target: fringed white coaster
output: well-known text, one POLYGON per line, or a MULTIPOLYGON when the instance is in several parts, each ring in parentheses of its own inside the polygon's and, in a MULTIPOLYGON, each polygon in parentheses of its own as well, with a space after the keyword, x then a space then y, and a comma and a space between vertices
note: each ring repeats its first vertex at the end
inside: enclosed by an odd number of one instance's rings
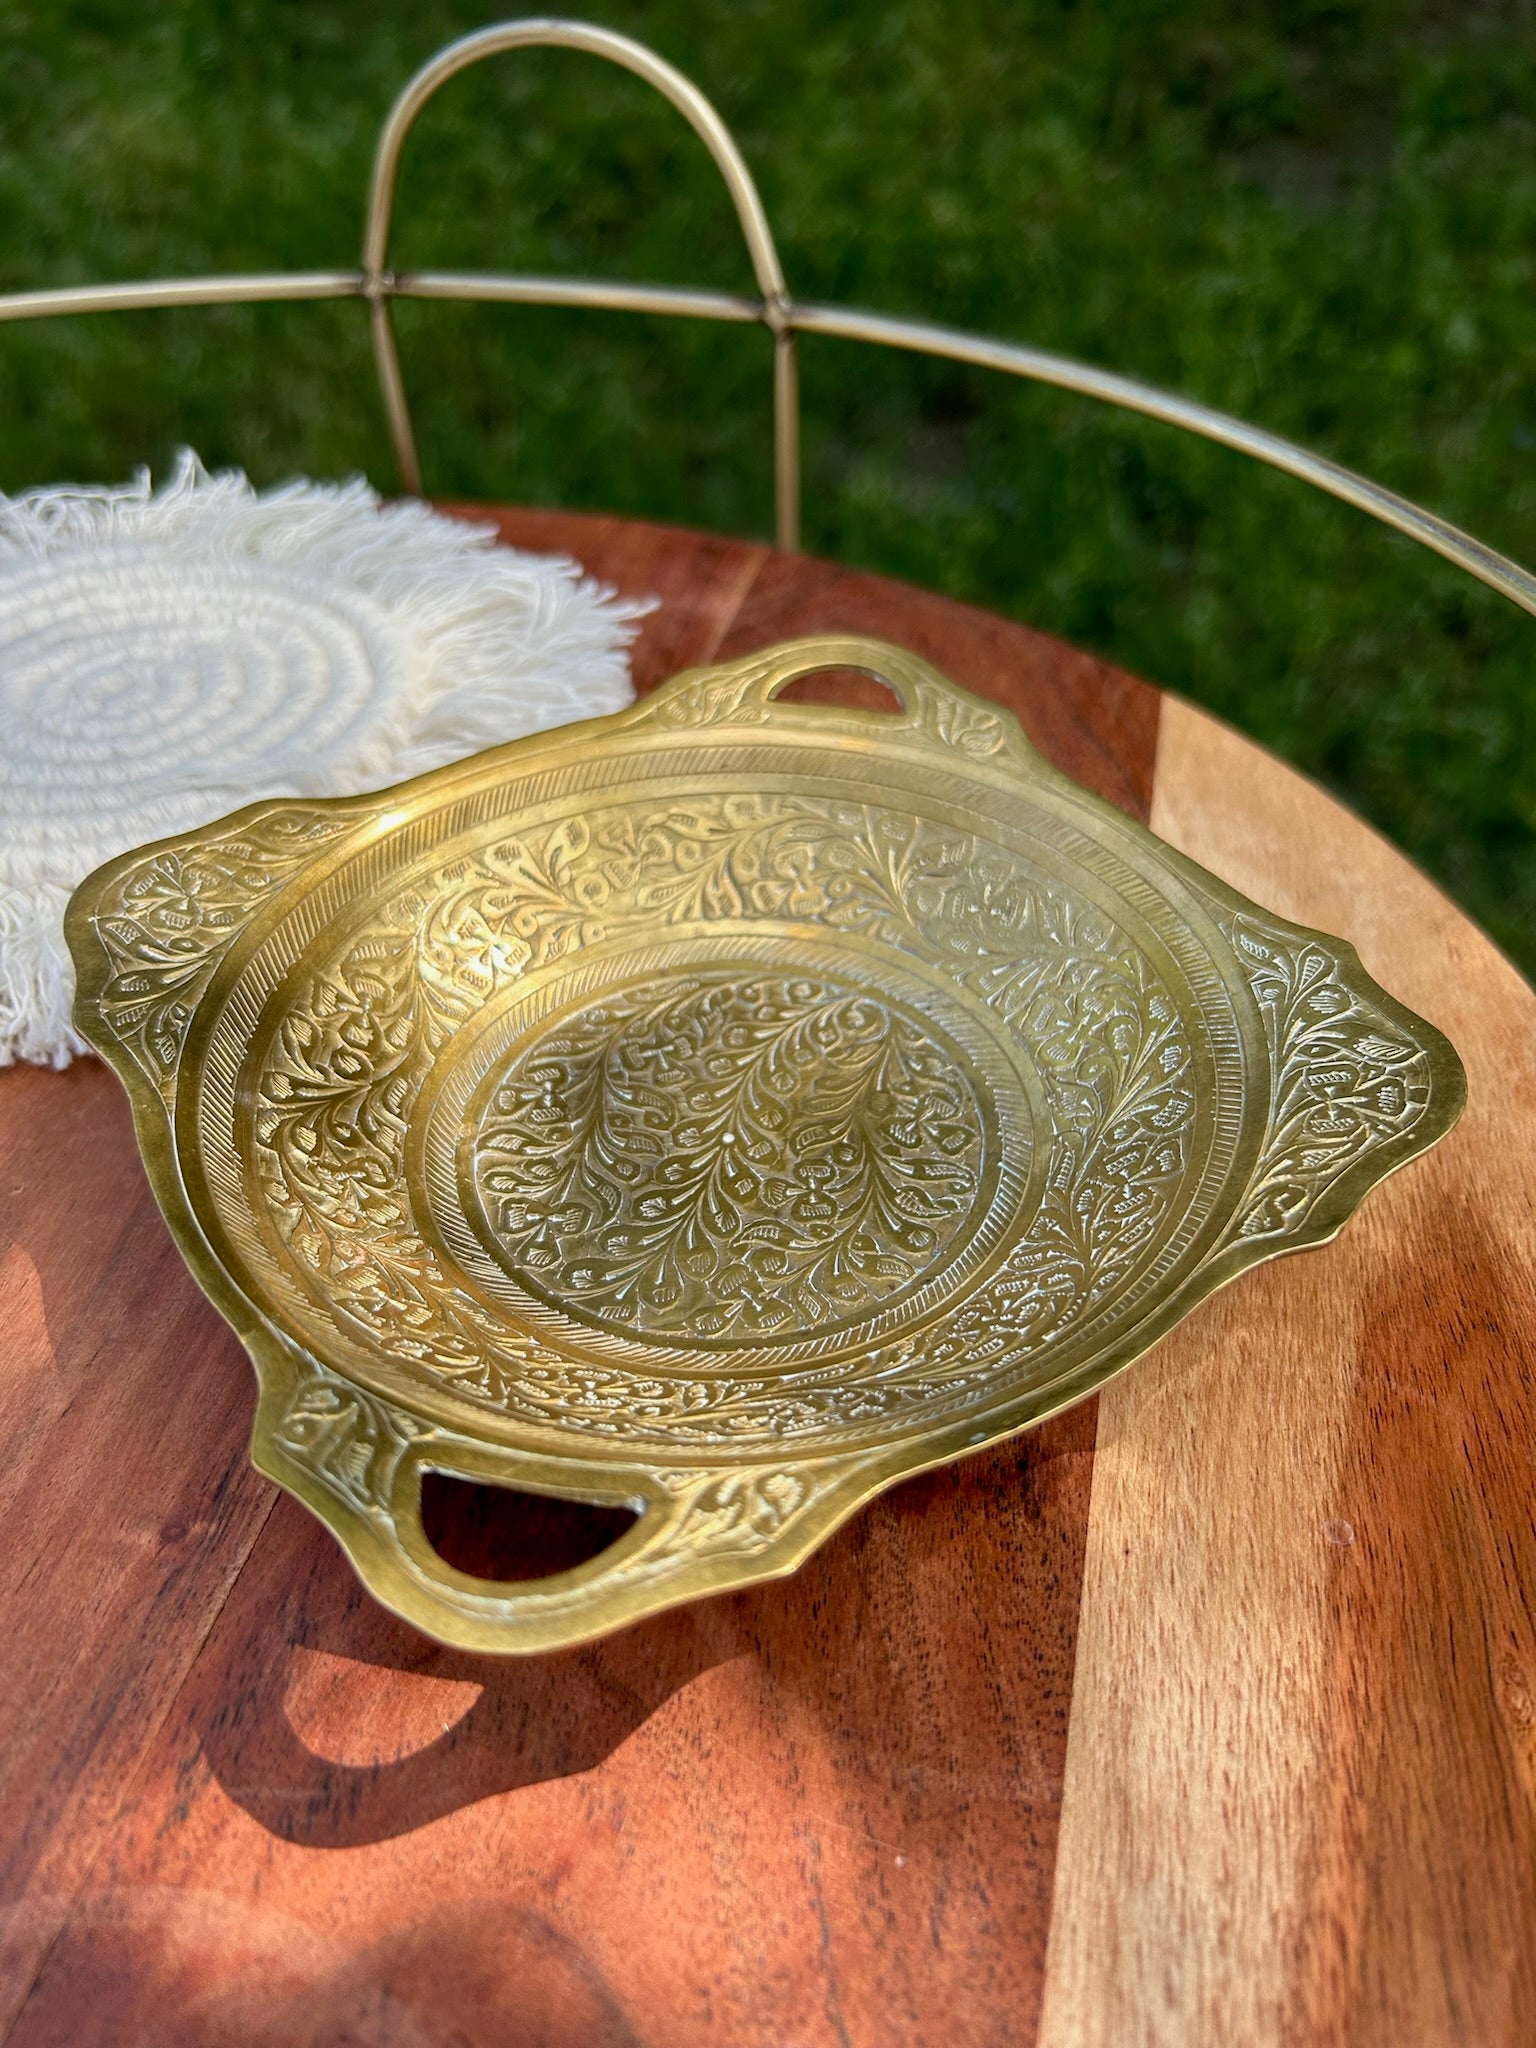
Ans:
POLYGON ((71 1026, 72 972, 62 937, 62 910, 73 888, 93 867, 136 844, 194 826, 258 797, 344 794, 386 784, 535 729, 620 708, 631 700, 627 647, 647 604, 619 601, 566 560, 496 547, 490 534, 411 503, 385 506, 361 480, 337 487, 298 482, 258 495, 239 471, 212 476, 185 450, 169 485, 153 493, 147 470, 123 488, 47 489, 0 500, 0 1067, 20 1059, 59 1067, 85 1048, 71 1026))

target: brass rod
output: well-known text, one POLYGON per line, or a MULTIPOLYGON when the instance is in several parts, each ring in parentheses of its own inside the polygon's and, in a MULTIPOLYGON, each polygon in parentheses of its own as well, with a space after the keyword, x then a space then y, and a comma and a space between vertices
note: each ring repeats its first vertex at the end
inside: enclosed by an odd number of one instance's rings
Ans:
POLYGON ((0 294, 0 322, 100 312, 226 304, 345 299, 364 295, 364 275, 355 269, 317 272, 284 272, 128 282, 0 294))
POLYGON ((18 321, 75 314, 246 303, 404 297, 437 300, 521 303, 700 318, 738 324, 768 324, 763 302, 755 297, 703 289, 501 273, 416 271, 369 281, 364 271, 235 274, 218 277, 139 281, 0 294, 0 321, 18 321))
MULTIPOLYGON (((785 281, 761 199, 745 161, 719 114, 694 84, 644 45, 604 28, 559 18, 537 18, 497 25, 459 39, 435 55, 407 84, 389 111, 377 148, 369 192, 363 251, 364 286, 371 296, 384 290, 393 202, 404 144, 417 115, 440 87, 464 68, 495 55, 530 47, 564 48, 595 56, 625 68, 657 90, 681 113, 706 146, 731 195, 765 309, 780 308, 786 297, 785 281)), ((397 357, 390 342, 393 382, 383 393, 401 476, 419 475, 410 434, 408 407, 397 357)), ((779 367, 784 352, 781 345, 775 352, 776 469, 781 500, 789 426, 781 417, 784 392, 794 393, 779 367)), ((780 501, 776 519, 781 533, 798 527, 798 507, 788 514, 780 501)), ((387 357, 375 342, 382 380, 387 357)), ((782 331, 769 314, 777 341, 782 331)))
POLYGON ((800 547, 800 467, 798 361, 795 335, 787 323, 775 333, 774 366, 774 419, 776 543, 780 549, 795 553, 800 547))
POLYGON ((1224 413, 1123 376, 1029 347, 993 341, 936 325, 828 306, 790 305, 785 319, 798 331, 881 345, 952 359, 1066 389, 1193 432, 1293 476, 1353 506, 1443 556, 1536 617, 1536 576, 1467 533, 1389 490, 1332 461, 1224 413))
POLYGON ((1184 429, 1271 466, 1355 507, 1462 568, 1531 614, 1536 616, 1536 575, 1457 527, 1342 465, 1222 412, 1118 374, 1019 344, 1000 342, 942 326, 838 307, 779 301, 774 305, 726 294, 656 286, 608 285, 593 281, 437 272, 370 278, 356 270, 145 281, 0 295, 0 322, 88 313, 229 304, 367 298, 380 383, 404 489, 419 494, 421 482, 389 312, 393 297, 450 300, 475 298, 767 324, 775 333, 775 463, 779 545, 798 545, 798 409, 794 335, 808 333, 932 355, 1051 385, 1184 429))
POLYGON ((421 469, 403 383, 388 293, 379 289, 369 295, 369 326, 378 379, 396 460, 398 478, 403 491, 414 498, 423 496, 421 469))
POLYGON ((749 297, 707 290, 511 274, 413 271, 396 274, 387 286, 388 296, 441 301, 469 301, 570 307, 689 317, 743 324, 765 323, 763 302, 749 297))
POLYGON ((445 47, 412 77, 390 110, 377 150, 370 189, 363 259, 365 271, 376 274, 385 271, 392 204, 403 144, 418 114, 436 91, 459 71, 494 55, 529 47, 559 47, 594 55, 627 69, 661 92, 692 126, 710 152, 730 192, 748 248, 758 286, 765 299, 784 296, 785 283, 766 215, 750 172, 727 128, 709 101, 690 80, 643 45, 613 31, 580 22, 555 18, 535 18, 495 26, 466 36, 445 47))

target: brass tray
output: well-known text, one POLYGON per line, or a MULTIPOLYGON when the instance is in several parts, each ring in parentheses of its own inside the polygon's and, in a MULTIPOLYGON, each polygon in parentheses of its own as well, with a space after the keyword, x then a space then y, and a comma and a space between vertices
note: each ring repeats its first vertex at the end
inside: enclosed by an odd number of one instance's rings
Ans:
POLYGON ((1351 946, 1268 915, 1044 763, 1010 715, 956 688, 908 652, 866 639, 814 638, 677 678, 624 713, 532 737, 361 800, 266 802, 103 866, 69 907, 79 1027, 125 1080, 155 1193, 196 1277, 247 1344, 261 1382, 252 1456, 327 1522, 376 1596, 433 1636, 475 1650, 534 1651, 577 1642, 682 1600, 786 1573, 877 1490, 1057 1412, 1148 1348, 1210 1290, 1261 1259, 1331 1237, 1374 1183, 1446 1132, 1464 1102, 1453 1048, 1366 976, 1351 946), (513 1586, 470 1578, 437 1555, 421 1526, 424 1469, 641 1511, 620 1541, 581 1568, 513 1586), (835 665, 871 671, 901 700, 893 715, 774 701, 788 679, 835 665))

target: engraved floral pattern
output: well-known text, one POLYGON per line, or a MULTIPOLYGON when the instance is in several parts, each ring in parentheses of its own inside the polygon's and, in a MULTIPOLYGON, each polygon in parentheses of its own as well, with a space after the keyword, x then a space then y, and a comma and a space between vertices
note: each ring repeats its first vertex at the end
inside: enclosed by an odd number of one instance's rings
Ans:
MULTIPOLYGON (((178 1101, 235 1132, 239 1184, 214 1154, 201 1189, 244 1258, 253 1221, 267 1239, 254 1299, 269 1328, 250 1342, 264 1377, 258 1439, 354 1550, 430 1573, 421 1527, 405 1529, 418 1468, 481 1471, 498 1441, 508 1482, 559 1486, 568 1461, 599 1460, 648 1507, 614 1569, 651 1604, 791 1564, 875 1476, 996 1433, 1001 1403, 1078 1393, 1181 1313, 1193 1293, 1275 1249, 1325 1236, 1369 1180, 1414 1148, 1425 1116, 1455 1108, 1455 1064, 1362 974, 1349 948, 1267 918, 1173 856, 1140 858, 1050 790, 993 830, 992 777, 965 767, 1025 746, 1011 719, 917 679, 893 728, 948 752, 930 816, 809 786, 675 797, 660 779, 570 798, 571 783, 548 778, 515 814, 457 805, 452 848, 391 869, 388 840, 278 904, 282 884, 359 818, 392 829, 381 810, 298 806, 136 859, 93 920, 112 971, 97 1006, 171 1113, 193 1013, 209 1025, 178 1101), (223 1012, 204 999, 229 947, 266 903, 272 944, 255 948, 223 1012), (1014 1055, 1035 1144, 997 1113, 1014 1055), (386 892, 346 934, 344 888, 386 892), (599 948, 570 981, 541 973, 599 948), (448 1425, 443 1392, 481 1413, 448 1425)), ((769 716, 764 671, 697 677, 631 721, 759 725, 769 716)), ((538 1594, 579 1618, 589 1582, 538 1594)), ((524 1599, 478 1595, 509 1615, 524 1599)))
POLYGON ((299 1375, 274 1431, 274 1440, 286 1454, 356 1512, 388 1521, 394 1475, 408 1448, 437 1434, 432 1427, 396 1406, 381 1401, 312 1359, 302 1358, 299 1375))
MULTIPOLYGON (((362 1334, 470 1399, 537 1423, 615 1437, 639 1428, 680 1443, 725 1445, 890 1425, 995 1399, 997 1386, 1116 1298, 1156 1245, 1190 1166, 1196 1111, 1188 1038, 1174 994, 1098 907, 1038 885, 995 843, 868 806, 799 796, 723 796, 690 804, 628 805, 557 821, 407 879, 370 939, 322 965, 287 1009, 260 1082, 255 1163, 271 1218, 293 1262, 362 1334), (404 1144, 414 1098, 441 1047, 483 1004, 526 972, 622 932, 631 924, 746 926, 763 918, 845 933, 948 965, 956 982, 987 1001, 1029 1047, 1057 1129, 1040 1210, 990 1284, 918 1336, 897 1336, 834 1368, 807 1367, 772 1379, 722 1370, 652 1373, 570 1357, 496 1315, 457 1285, 422 1238, 405 1191, 404 1144)), ((1222 918, 1259 1003, 1273 1055, 1271 1131, 1233 1235, 1252 1240, 1293 1232, 1342 1173, 1415 1125, 1428 1095, 1427 1061, 1360 992, 1338 953, 1260 918, 1222 918)), ((152 1074, 175 1062, 178 1030, 254 894, 266 893, 348 821, 293 809, 265 831, 155 857, 129 873, 102 942, 118 947, 113 1020, 152 1074)), ((725 1304, 726 1326, 767 1328, 773 1312, 762 1266, 757 1293, 725 1304)))
POLYGON ((494 1240, 513 1272, 568 1311, 652 1336, 764 1339, 850 1318, 907 1286, 943 1254, 979 1198, 983 1127, 972 1087, 947 1052, 910 1017, 822 978, 737 976, 665 979, 591 1004, 522 1048, 500 1082, 476 1137, 475 1181, 494 1240))
POLYGON ((289 806, 231 834, 173 845, 136 864, 120 878, 114 904, 95 918, 95 929, 110 966, 110 976, 97 1001, 106 1023, 162 1089, 173 1075, 193 1009, 225 952, 248 922, 253 905, 291 875, 319 849, 349 828, 350 820, 326 811, 289 806))
MULTIPOLYGON (((911 706, 903 721, 941 744, 979 760, 998 753, 1011 744, 1023 755, 1029 754, 1027 744, 1014 718, 945 686, 937 688, 917 675, 907 674, 900 687, 911 706)), ((707 724, 761 725, 783 716, 764 689, 764 675, 732 671, 701 671, 644 704, 640 715, 670 726, 696 729, 707 724)))
MULTIPOLYGON (((1010 854, 981 838, 868 806, 806 797, 752 795, 648 806, 636 802, 554 822, 411 878, 358 944, 321 966, 289 1006, 259 1085, 256 1165, 279 1236, 325 1297, 390 1354, 416 1362, 461 1394, 538 1423, 618 1436, 638 1426, 673 1441, 706 1444, 868 1427, 978 1397, 1114 1297, 1151 1254, 1189 1172, 1196 1119, 1187 1026, 1149 959, 1099 908, 1037 884, 1010 854), (985 1000, 1030 1050, 1056 1131, 1041 1207, 992 1283, 929 1332, 870 1345, 858 1358, 765 1379, 738 1371, 646 1372, 572 1356, 480 1304, 423 1241, 405 1194, 404 1149, 412 1102, 452 1030, 526 973, 632 928, 750 927, 759 918, 856 935, 921 961, 945 960, 956 983, 985 1000)), ((772 1314, 761 1267, 757 1295, 725 1304, 726 1326, 749 1338, 752 1316, 772 1314)))
MULTIPOLYGON (((272 1426, 272 1439, 283 1455, 347 1508, 383 1528, 393 1530, 396 1476, 407 1455, 435 1454, 450 1471, 458 1452, 475 1446, 371 1394, 304 1353, 290 1353, 293 1375, 272 1426)), ((814 1502, 820 1489, 814 1476, 779 1469, 747 1466, 724 1474, 701 1469, 666 1470, 653 1475, 664 1497, 654 1516, 655 1532, 631 1566, 631 1574, 662 1579, 702 1558, 753 1558, 774 1547, 795 1517, 814 1502)))
POLYGON ((1276 1052, 1268 1133, 1259 1168, 1236 1231, 1249 1240, 1294 1231, 1328 1190, 1353 1166, 1415 1125, 1427 1106, 1430 1090, 1429 1062, 1424 1051, 1398 1034, 1377 1006, 1344 980, 1337 956, 1305 935, 1294 938, 1249 918, 1237 917, 1227 927, 1263 1012, 1276 1052))
POLYGON ((669 1548, 697 1555, 754 1554, 770 1547, 789 1523, 810 1501, 816 1489, 808 1476, 785 1471, 748 1469, 723 1475, 688 1472, 659 1474, 662 1483, 680 1499, 684 1507, 669 1548))

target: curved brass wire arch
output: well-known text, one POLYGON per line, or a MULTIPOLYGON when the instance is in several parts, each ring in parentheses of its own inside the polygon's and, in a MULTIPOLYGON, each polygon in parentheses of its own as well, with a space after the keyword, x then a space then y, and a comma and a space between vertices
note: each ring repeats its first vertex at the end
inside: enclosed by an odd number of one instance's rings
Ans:
POLYGON ((415 74, 390 109, 377 149, 370 188, 363 254, 364 289, 370 303, 371 327, 381 387, 404 488, 420 495, 421 479, 392 326, 386 250, 401 155, 413 122, 434 94, 460 71, 497 54, 530 47, 561 47, 597 56, 633 72, 661 93, 685 118, 708 149, 729 190, 748 249, 761 298, 757 315, 773 330, 775 345, 775 423, 777 536, 781 547, 798 545, 798 398, 794 333, 785 318, 787 294, 777 251, 755 182, 731 134, 710 102, 685 76, 637 41, 598 26, 551 18, 536 18, 489 27, 449 44, 415 74))
POLYGON ((933 355, 1065 389, 1197 434, 1284 472, 1358 509, 1439 554, 1536 617, 1536 575, 1460 529, 1356 472, 1228 414, 1113 372, 1022 345, 856 309, 797 302, 789 295, 755 184, 736 144, 714 107, 688 79, 641 44, 593 24, 540 17, 487 28, 445 47, 408 83, 387 117, 375 159, 361 268, 148 281, 0 295, 0 322, 86 312, 258 302, 356 298, 368 304, 383 398, 403 487, 418 494, 422 481, 388 312, 396 298, 535 304, 637 312, 763 325, 774 337, 776 532, 781 547, 797 546, 799 524, 799 431, 795 336, 806 332, 933 355), (393 191, 403 142, 426 99, 458 71, 495 53, 542 45, 586 51, 628 68, 665 95, 705 142, 731 193, 754 266, 760 296, 521 274, 389 271, 385 263, 393 191))

